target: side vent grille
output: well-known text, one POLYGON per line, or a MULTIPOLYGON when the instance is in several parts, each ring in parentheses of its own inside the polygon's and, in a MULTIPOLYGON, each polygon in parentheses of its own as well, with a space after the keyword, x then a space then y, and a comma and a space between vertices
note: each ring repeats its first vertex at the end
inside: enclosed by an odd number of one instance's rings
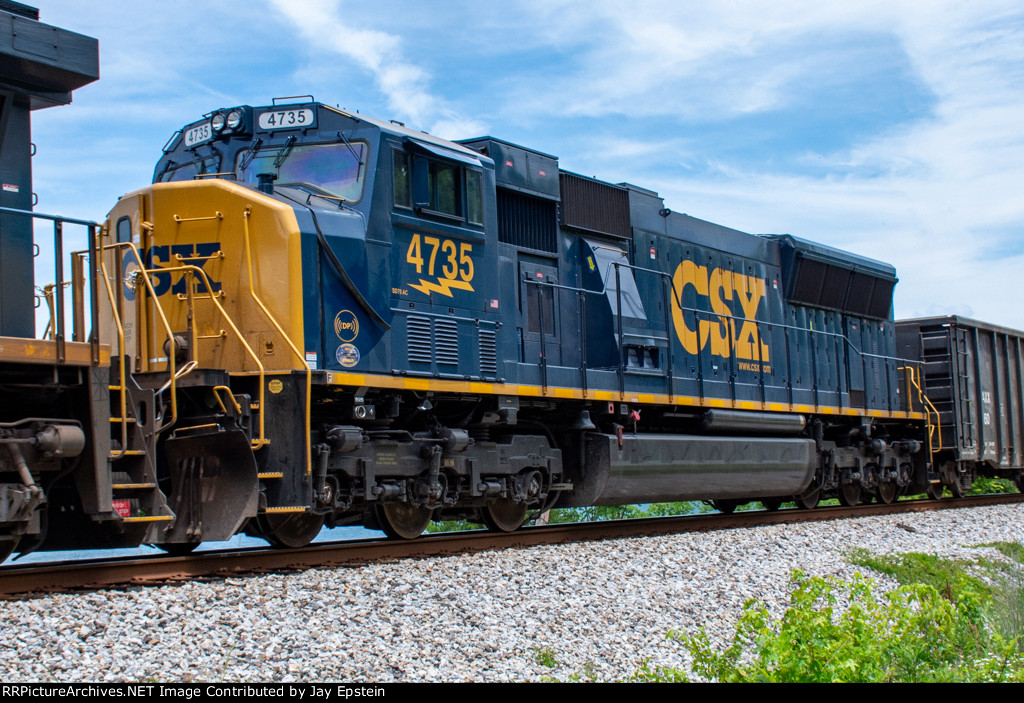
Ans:
POLYGON ((480 370, 481 376, 497 376, 497 369, 496 335, 495 331, 490 329, 479 329, 479 338, 480 370))
POLYGON ((537 197, 502 188, 497 188, 497 199, 499 241, 518 246, 549 252, 557 252, 557 203, 552 200, 537 197))
POLYGON ((430 364, 432 360, 431 327, 429 318, 417 316, 410 316, 407 323, 408 351, 408 358, 410 363, 423 363, 430 364))
POLYGON ((562 199, 561 219, 564 226, 586 231, 626 238, 631 237, 631 230, 629 204, 629 191, 625 188, 562 171, 560 175, 560 184, 562 199))
POLYGON ((438 364, 459 365, 458 323, 454 320, 444 319, 435 319, 435 356, 438 364))

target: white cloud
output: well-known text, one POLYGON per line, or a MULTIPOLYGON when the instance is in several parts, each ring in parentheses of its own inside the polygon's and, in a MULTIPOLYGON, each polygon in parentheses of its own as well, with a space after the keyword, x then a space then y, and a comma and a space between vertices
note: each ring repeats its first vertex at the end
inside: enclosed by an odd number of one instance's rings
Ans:
MULTIPOLYGON (((478 124, 458 117, 444 100, 429 91, 430 77, 424 69, 405 57, 402 36, 377 30, 356 28, 346 15, 341 0, 309 0, 299 3, 288 0, 270 0, 272 5, 289 20, 315 50, 322 50, 345 57, 372 75, 395 117, 418 128, 428 126, 428 131, 453 138, 462 135, 448 133, 451 129, 460 127, 464 124, 478 124)), ((318 53, 317 63, 330 60, 318 53)))
MULTIPOLYGON (((612 181, 626 180, 659 190, 671 208, 752 232, 788 232, 896 263, 902 280, 897 292, 898 315, 969 309, 996 322, 1024 328, 1024 311, 1005 292, 1006 282, 1015 280, 1024 260, 1016 251, 1024 248, 1024 199, 1018 194, 1024 174, 1024 15, 1018 3, 905 2, 643 3, 629 7, 613 2, 590 2, 584 12, 574 4, 545 1, 539 12, 547 41, 569 47, 566 64, 542 81, 534 74, 520 76, 506 111, 530 114, 536 127, 547 117, 568 115, 597 120, 601 133, 561 151, 563 162, 612 181), (712 144, 698 149, 711 160, 690 173, 696 147, 686 136, 691 125, 727 122, 742 115, 754 117, 801 103, 803 85, 835 80, 864 68, 855 62, 872 58, 842 45, 857 34, 891 44, 903 57, 911 79, 933 98, 930 114, 870 132, 844 149, 802 158, 806 173, 795 172, 792 160, 781 173, 775 151, 748 148, 736 164, 712 144), (642 139, 631 137, 628 132, 654 117, 675 132, 642 139), (621 134, 615 135, 608 116, 621 115, 621 134)), ((814 106, 831 110, 836 129, 843 129, 843 105, 814 106)))
POLYGON ((562 156, 563 166, 614 182, 629 181, 661 192, 670 208, 751 232, 787 232, 892 262, 899 268, 898 314, 971 309, 980 318, 1024 328, 1024 312, 1006 291, 1024 265, 1024 201, 1018 192, 1024 179, 1024 12, 1018 1, 890 0, 835 1, 759 0, 613 2, 609 0, 513 0, 501 5, 456 0, 442 5, 383 0, 373 5, 323 0, 258 4, 229 0, 214 4, 185 0, 180 4, 38 0, 45 21, 100 38, 102 80, 75 93, 75 105, 35 114, 36 178, 43 201, 71 214, 99 217, 116 196, 146 180, 169 132, 213 108, 312 90, 448 138, 492 134, 562 156), (892 62, 907 85, 919 90, 926 109, 847 132, 845 99, 869 103, 888 86, 870 83, 893 67, 873 62, 892 62), (781 154, 770 142, 775 126, 763 118, 794 111, 794 106, 820 111, 823 125, 843 138, 781 154), (824 84, 847 86, 857 77, 856 90, 834 104, 816 104, 813 90, 824 84), (742 135, 731 128, 740 121, 754 129, 742 135), (391 114, 373 105, 379 95, 391 114), (94 204, 64 209, 61 202, 94 204), (714 126, 717 143, 703 137, 714 126))

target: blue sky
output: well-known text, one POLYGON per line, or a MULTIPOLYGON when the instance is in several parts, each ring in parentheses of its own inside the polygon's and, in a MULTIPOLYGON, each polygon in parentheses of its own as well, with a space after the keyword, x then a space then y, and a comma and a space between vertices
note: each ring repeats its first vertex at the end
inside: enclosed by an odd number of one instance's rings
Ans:
POLYGON ((1024 330, 1024 306, 1017 303, 1024 251, 1024 3, 929 0, 645 2, 509 0, 505 2, 293 0, 193 2, 35 0, 44 22, 99 38, 101 80, 76 92, 73 105, 34 113, 35 175, 40 211, 100 219, 120 195, 148 182, 161 148, 174 130, 219 106, 268 104, 272 97, 311 93, 318 99, 454 139, 489 134, 559 156, 562 168, 616 182, 628 181, 660 192, 671 209, 753 233, 789 233, 890 262, 897 267, 896 317, 961 314, 1024 330))

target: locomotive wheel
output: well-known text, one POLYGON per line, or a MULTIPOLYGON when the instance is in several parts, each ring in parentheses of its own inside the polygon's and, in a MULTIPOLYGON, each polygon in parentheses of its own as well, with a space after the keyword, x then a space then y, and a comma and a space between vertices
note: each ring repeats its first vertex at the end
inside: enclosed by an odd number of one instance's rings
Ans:
POLYGON ((966 493, 959 475, 957 475, 949 486, 949 488, 954 498, 962 498, 966 493))
POLYGON ((800 496, 794 496, 794 502, 799 508, 807 510, 812 510, 816 508, 819 502, 821 493, 820 487, 815 483, 814 483, 800 496))
POLYGON ((941 483, 930 483, 925 492, 928 498, 934 500, 939 500, 943 497, 944 491, 944 485, 941 483))
POLYGON ((710 502, 715 509, 724 514, 729 514, 733 513, 740 503, 738 500, 714 500, 710 502))
POLYGON ((276 547, 283 547, 294 548, 306 546, 318 535, 323 525, 324 520, 323 516, 309 513, 265 513, 258 516, 259 536, 266 540, 276 547))
POLYGON ((888 504, 895 502, 899 494, 899 485, 893 481, 886 481, 879 484, 876 489, 876 496, 879 503, 888 504))
POLYGON ((483 522, 492 532, 512 532, 521 527, 527 516, 527 506, 525 501, 516 502, 510 499, 499 499, 488 502, 482 513, 483 522))
POLYGON ((774 512, 779 510, 783 502, 781 498, 766 498, 760 500, 761 503, 766 511, 774 512))
POLYGON ((14 552, 18 545, 20 539, 20 535, 8 534, 0 534, 0 564, 4 561, 14 552))
POLYGON ((156 546, 171 556, 186 556, 194 551, 199 546, 200 542, 183 542, 181 543, 173 543, 157 544, 156 546))
POLYGON ((405 503, 384 503, 376 507, 376 515, 382 530, 390 537, 396 539, 413 539, 417 537, 424 531, 431 521, 433 511, 427 508, 411 506, 405 503))
POLYGON ((843 506, 850 507, 856 506, 860 502, 861 494, 861 484, 857 482, 843 484, 840 487, 838 497, 840 502, 843 506))

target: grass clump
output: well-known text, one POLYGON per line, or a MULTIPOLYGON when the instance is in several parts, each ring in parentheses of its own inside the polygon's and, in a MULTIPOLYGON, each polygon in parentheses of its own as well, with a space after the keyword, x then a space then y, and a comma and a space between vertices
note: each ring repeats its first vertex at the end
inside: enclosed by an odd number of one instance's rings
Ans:
POLYGON ((549 668, 554 668, 558 666, 558 663, 555 651, 549 647, 537 647, 533 652, 535 661, 542 666, 549 668))
POLYGON ((1006 559, 947 559, 921 554, 876 556, 861 550, 849 555, 849 561, 893 576, 902 585, 890 592, 881 594, 873 580, 858 574, 849 582, 794 573, 789 606, 780 618, 773 617, 763 603, 753 600, 747 602, 730 643, 716 648, 704 630, 694 635, 672 631, 667 636, 680 642, 693 658, 690 671, 643 662, 630 680, 646 682, 687 682, 693 674, 703 679, 724 682, 1024 682, 1024 545, 1006 542, 980 545, 997 549, 1006 559))
MULTIPOLYGON (((670 631, 668 636, 681 642, 693 658, 692 671, 703 679, 725 682, 948 682, 1013 681, 1024 682, 1024 657, 1014 641, 986 629, 976 608, 948 598, 934 586, 921 583, 903 585, 890 593, 878 594, 874 580, 858 575, 850 582, 806 576, 798 572, 794 574, 790 605, 780 619, 773 618, 763 603, 748 601, 731 642, 725 649, 715 649, 704 630, 694 636, 670 631)), ((686 681, 687 673, 671 668, 651 668, 645 664, 633 675, 635 681, 686 681)))

